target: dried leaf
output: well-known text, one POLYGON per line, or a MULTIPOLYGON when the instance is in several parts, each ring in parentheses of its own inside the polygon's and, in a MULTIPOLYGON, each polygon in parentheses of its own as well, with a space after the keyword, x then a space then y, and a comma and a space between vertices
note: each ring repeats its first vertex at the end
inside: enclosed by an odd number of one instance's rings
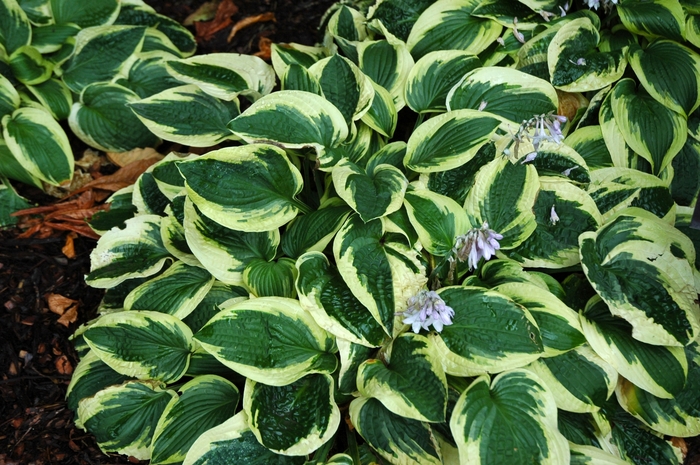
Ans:
POLYGON ((258 43, 259 51, 254 54, 254 55, 259 57, 265 60, 271 60, 271 48, 272 40, 267 37, 261 36, 258 43))
POLYGON ((72 323, 76 322, 78 317, 78 303, 68 309, 57 321, 57 323, 67 327, 72 323))
POLYGON ((144 160, 151 158, 157 158, 159 161, 165 157, 150 146, 146 148, 137 148, 127 152, 116 153, 112 152, 107 152, 107 156, 110 161, 120 167, 124 167, 135 161, 144 160))
POLYGON ((122 188, 132 185, 141 174, 151 165, 159 160, 156 158, 149 158, 134 161, 123 167, 113 174, 101 177, 92 181, 81 189, 72 193, 74 195, 93 188, 107 190, 114 192, 122 188))
POLYGON ((68 375, 73 374, 73 367, 66 355, 62 355, 55 360, 55 365, 57 370, 59 374, 68 375))
POLYGON ((232 23, 231 17, 238 12, 238 7, 230 0, 223 0, 218 6, 217 11, 213 20, 205 22, 195 22, 196 36, 198 41, 209 41, 216 33, 229 27, 232 23))
POLYGON ((268 12, 261 14, 245 18, 237 22, 233 27, 227 39, 227 42, 231 42, 237 32, 243 29, 259 22, 276 21, 275 16, 273 12, 268 12))
POLYGON ((51 293, 46 295, 47 304, 51 312, 55 313, 59 315, 63 315, 66 310, 73 305, 77 304, 77 301, 71 299, 59 294, 51 293))
POLYGON ((195 22, 202 21, 208 21, 214 18, 220 2, 215 0, 213 1, 205 2, 185 19, 182 24, 185 26, 192 26, 195 22))
POLYGON ((66 240, 65 244, 62 248, 62 252, 67 258, 72 259, 76 257, 74 245, 74 239, 78 236, 73 231, 66 236, 66 240))
POLYGON ((96 163, 101 166, 104 162, 104 158, 100 156, 100 153, 92 149, 88 148, 83 152, 83 156, 79 160, 75 160, 75 165, 78 166, 84 170, 90 170, 96 163))

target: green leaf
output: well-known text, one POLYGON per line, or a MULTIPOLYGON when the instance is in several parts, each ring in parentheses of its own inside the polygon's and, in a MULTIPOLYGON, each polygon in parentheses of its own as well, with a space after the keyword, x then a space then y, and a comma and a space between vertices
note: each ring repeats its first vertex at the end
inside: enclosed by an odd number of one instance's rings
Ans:
POLYGON ((618 381, 618 373, 613 367, 601 358, 586 344, 567 352, 550 358, 543 358, 533 363, 526 368, 541 378, 551 391, 558 407, 563 410, 581 413, 598 411, 613 393, 618 381))
POLYGON ((685 21, 685 16, 680 3, 674 0, 653 0, 639 4, 628 1, 621 2, 616 9, 624 26, 631 32, 651 38, 664 37, 678 41, 683 41, 685 21))
POLYGON ((479 0, 439 0, 426 9, 418 19, 413 27, 407 40, 407 45, 413 56, 418 59, 433 51, 449 49, 454 50, 462 50, 475 55, 483 51, 500 36, 502 29, 501 25, 493 21, 474 16, 470 13, 480 4, 479 0))
POLYGON ((55 21, 59 25, 70 23, 75 23, 81 28, 87 28, 93 26, 99 26, 113 23, 116 18, 119 11, 119 0, 96 0, 88 2, 82 2, 78 3, 67 0, 50 0, 51 12, 55 21))
POLYGON ((231 132, 226 126, 232 116, 230 111, 223 103, 207 94, 194 85, 187 85, 168 89, 144 99, 131 103, 129 106, 147 128, 161 138, 190 146, 201 147, 207 147, 212 146, 232 136, 231 132))
POLYGON ((436 112, 445 111, 448 92, 458 83, 463 76, 481 65, 480 61, 475 55, 459 50, 441 50, 428 53, 415 63, 409 72, 405 86, 405 99, 408 106, 417 113, 436 112))
POLYGON ((416 230, 422 246, 433 255, 440 257, 448 255, 454 246, 456 237, 466 234, 471 227, 467 216, 463 208, 450 198, 443 195, 426 190, 410 190, 405 194, 404 201, 411 223, 416 230))
POLYGON ((630 63, 645 90, 660 103, 678 113, 688 115, 700 105, 700 78, 696 75, 696 71, 700 66, 700 56, 694 51, 675 42, 667 40, 658 40, 644 49, 638 46, 631 47, 629 55, 630 63))
POLYGON ((220 306, 226 302, 235 299, 244 299, 248 297, 248 292, 241 287, 228 285, 219 281, 215 281, 207 294, 192 312, 182 320, 195 332, 199 331, 207 322, 221 310, 220 306))
POLYGON ((239 392, 236 386, 223 378, 213 375, 197 376, 179 389, 181 395, 176 402, 169 404, 163 413, 156 427, 151 448, 151 464, 180 464, 185 458, 187 452, 200 435, 224 422, 234 415, 239 398, 239 392))
POLYGON ((589 194, 572 183, 551 177, 540 177, 540 188, 533 209, 538 226, 531 235, 517 247, 504 253, 509 258, 529 267, 552 268, 564 268, 580 263, 578 240, 579 235, 586 231, 595 231, 603 221, 595 203, 589 194))
POLYGON ((380 345, 385 337, 382 327, 376 322, 367 308, 353 295, 348 286, 343 280, 337 269, 330 264, 328 258, 319 251, 306 253, 297 260, 298 275, 296 286, 302 308, 309 312, 319 326, 335 336, 368 347, 376 347, 380 345))
POLYGON ((81 93, 80 100, 73 105, 68 122, 72 130, 78 137, 89 145, 108 152, 123 152, 138 148, 157 146, 161 142, 137 117, 129 108, 129 104, 138 101, 138 95, 120 85, 104 83, 96 83, 85 87, 81 93))
MULTIPOLYGON (((77 35, 81 28, 75 24, 71 23, 62 25, 50 24, 33 28, 32 35, 32 41, 31 45, 43 54, 49 54, 58 51, 70 39, 77 35)), ((48 0, 45 5, 48 11, 48 0)), ((49 17, 50 23, 53 19, 49 17)))
POLYGON ((196 334, 195 338, 203 347, 226 366, 254 381, 263 382, 269 385, 282 386, 292 383, 310 373, 332 373, 337 365, 337 359, 332 353, 335 349, 332 337, 316 324, 312 317, 300 306, 298 301, 279 297, 262 297, 237 303, 226 307, 213 318, 196 334))
POLYGON ((320 206, 318 210, 304 215, 297 216, 294 220, 287 224, 281 239, 281 247, 286 256, 296 259, 306 252, 315 251, 323 251, 330 242, 352 211, 344 202, 337 198, 331 198, 320 206))
POLYGON ((398 117, 397 109, 391 95, 387 90, 372 81, 372 86, 374 90, 374 96, 370 109, 361 118, 360 120, 382 135, 389 138, 393 137, 394 132, 396 128, 398 117))
MULTIPOLYGON (((51 114, 57 120, 64 120, 69 116, 73 102, 73 98, 71 92, 63 82, 54 78, 37 85, 27 86, 27 88, 31 93, 51 114)), ((0 114, 3 112, 0 109, 0 114)))
POLYGON ((200 267, 187 265, 182 262, 177 262, 159 276, 137 287, 128 294, 124 303, 125 310, 150 310, 170 314, 182 320, 194 310, 211 288, 214 282, 213 276, 206 270, 200 267))
POLYGON ((89 350, 80 360, 72 375, 71 380, 66 392, 66 403, 68 407, 75 412, 78 408, 80 401, 93 396, 103 389, 109 386, 121 384, 131 378, 115 371, 98 357, 95 352, 89 350))
POLYGON ((1 74, 0 75, 0 119, 6 115, 11 114, 20 107, 20 96, 10 80, 1 74))
POLYGON ((499 67, 483 67, 474 70, 466 74, 450 91, 446 98, 448 110, 466 109, 483 110, 502 117, 518 125, 523 121, 529 120, 533 116, 557 111, 558 105, 558 98, 555 90, 549 82, 515 69, 499 67))
POLYGON ((486 222, 489 228, 504 236, 499 242, 501 249, 510 249, 516 247, 525 241, 537 227, 536 217, 533 210, 539 188, 539 179, 535 167, 529 164, 515 163, 510 162, 507 158, 499 157, 485 165, 477 174, 472 187, 465 201, 464 207, 470 217, 472 226, 477 227, 486 222))
POLYGON ((172 58, 172 55, 166 52, 156 51, 154 52, 142 53, 138 55, 138 59, 130 66, 126 77, 118 79, 114 82, 133 91, 142 98, 146 98, 171 88, 180 86, 182 83, 174 78, 167 72, 166 61, 172 58))
POLYGON ((336 342, 339 349, 340 363, 340 369, 338 373, 338 392, 341 394, 351 394, 357 391, 357 385, 356 381, 358 369, 361 363, 368 359, 374 350, 374 348, 354 343, 341 338, 337 338, 336 342))
POLYGON ((548 388, 537 376, 526 370, 513 370, 502 373, 491 380, 488 375, 479 376, 460 396, 455 406, 450 422, 450 427, 459 451, 460 462, 472 464, 486 464, 499 463, 506 456, 509 463, 516 465, 536 463, 541 464, 567 464, 569 457, 568 441, 557 431, 557 412, 555 402, 548 388))
POLYGON ((194 350, 191 330, 176 317, 163 313, 151 311, 130 311, 106 314, 90 325, 83 335, 89 346, 101 360, 119 373, 140 379, 157 379, 166 383, 177 381, 185 374, 189 361, 190 353, 194 350))
POLYGON ((0 0, 0 45, 4 46, 4 49, 10 54, 22 46, 30 44, 32 35, 32 28, 27 16, 18 3, 14 0, 0 0))
POLYGON ((12 213, 33 206, 27 200, 17 194, 17 193, 7 180, 0 177, 1 182, 0 187, 0 228, 16 224, 19 218, 11 216, 12 213))
POLYGON ((150 28, 154 28, 165 35, 179 51, 184 56, 188 56, 194 54, 196 47, 196 42, 191 32, 175 20, 163 15, 156 13, 151 7, 146 7, 143 3, 137 2, 130 4, 123 2, 119 11, 119 15, 115 21, 115 24, 120 24, 140 26, 147 26, 150 28))
POLYGON ((687 124, 684 117, 646 94, 638 92, 635 83, 632 79, 627 78, 618 82, 611 92, 611 106, 616 121, 623 135, 625 142, 637 153, 651 163, 654 174, 659 174, 671 163, 673 158, 682 148, 687 136, 687 124))
POLYGON ((700 328, 699 311, 692 265, 695 260, 694 248, 690 240, 679 231, 653 215, 640 209, 626 209, 616 215, 596 232, 584 232, 579 238, 581 258, 584 272, 596 291, 609 307, 613 315, 624 318, 634 327, 633 337, 647 344, 679 346, 687 345, 694 340, 700 328))
POLYGON ((294 43, 282 44, 274 44, 273 42, 272 47, 271 60, 276 73, 280 78, 284 75, 288 66, 292 64, 296 64, 308 69, 309 67, 328 54, 327 49, 319 47, 312 47, 294 43))
POLYGON ((540 357, 543 352, 543 342, 535 320, 528 310, 505 295, 491 290, 469 286, 452 286, 440 289, 439 295, 455 312, 452 325, 445 326, 440 334, 430 334, 447 373, 456 376, 472 376, 486 372, 496 372, 524 366, 540 357))
POLYGON ((428 172, 443 171, 459 167, 474 158, 481 147, 488 143, 490 139, 500 124, 500 120, 486 113, 467 109, 453 111, 433 117, 419 126, 411 135, 407 143, 407 151, 404 161, 405 167, 418 172, 428 172))
POLYGON ((621 376, 654 395, 666 399, 672 398, 682 390, 686 382, 688 363, 683 348, 679 347, 652 345, 641 342, 632 337, 632 326, 624 320, 613 316, 604 301, 595 295, 588 303, 581 316, 581 326, 588 342, 595 352, 618 371, 621 376))
POLYGON ((74 159, 68 138, 63 129, 53 118, 49 112, 43 109, 27 107, 23 107, 2 118, 3 136, 8 148, 17 161, 29 174, 50 184, 57 185, 69 180, 73 177, 74 159))
POLYGON ((447 384, 438 354, 429 339, 424 336, 407 333, 396 338, 384 353, 382 359, 368 359, 360 365, 357 372, 357 389, 362 396, 376 398, 390 411, 403 417, 428 422, 444 422, 447 404, 447 384))
POLYGON ((370 108, 374 95, 374 90, 370 79, 353 63, 348 59, 336 54, 317 62, 309 68, 309 73, 318 80, 324 97, 340 111, 344 118, 346 123, 360 119, 370 108))
POLYGON ((631 206, 642 208, 660 218, 670 220, 675 213, 675 207, 667 181, 662 180, 655 176, 630 168, 620 168, 614 167, 599 169, 592 173, 592 182, 588 190, 603 216, 603 221, 606 222, 621 210, 631 206))
POLYGON ((160 233, 160 217, 155 215, 141 215, 126 221, 125 229, 113 229, 105 233, 100 239, 96 247, 91 253, 90 257, 91 263, 90 272, 86 277, 86 281, 91 287, 106 288, 112 288, 128 279, 151 276, 160 271, 170 255, 163 245, 160 233))
POLYGON ((256 437, 250 429, 245 411, 241 411, 232 418, 220 425, 207 431, 198 438, 188 452, 182 465, 228 465, 232 463, 237 463, 253 465, 303 465, 307 460, 302 456, 298 457, 278 455, 259 443, 256 437))
POLYGON ((600 126, 588 126, 586 127, 578 128, 564 139, 564 145, 570 147, 583 158, 589 170, 593 170, 613 166, 613 162, 604 140, 602 131, 600 126))
POLYGON ((365 223, 392 213, 401 207, 408 182, 404 174, 398 169, 389 165, 380 165, 374 169, 372 173, 367 173, 360 167, 348 160, 341 160, 334 168, 332 172, 333 183, 338 195, 356 211, 365 223))
POLYGON ((697 408, 700 389, 700 366, 698 362, 697 344, 695 343, 685 349, 689 364, 687 379, 684 388, 671 399, 658 398, 626 380, 622 380, 616 391, 618 400, 623 408, 653 430, 663 434, 678 437, 690 437, 700 434, 700 413, 697 408))
POLYGON ((550 81, 558 89, 570 92, 582 92, 600 89, 616 81, 622 77, 627 64, 623 51, 599 52, 595 49, 600 39, 600 35, 596 27, 588 17, 583 17, 569 22, 561 27, 549 44, 547 55, 550 81))
POLYGON ((153 434, 160 417, 169 404, 175 402, 177 395, 174 391, 163 389, 159 383, 152 381, 129 381, 121 385, 109 387, 100 391, 94 396, 83 400, 80 404, 78 410, 79 421, 92 433, 101 449, 106 452, 116 452, 134 457, 140 460, 150 459, 150 447, 153 434))
POLYGON ((260 443, 272 451, 286 455, 307 455, 332 438, 339 426, 341 417, 339 409, 334 400, 334 380, 327 374, 310 374, 288 385, 280 386, 271 386, 258 383, 249 379, 246 383, 243 399, 243 408, 250 420, 250 428, 260 443))
POLYGON ((229 101, 240 95, 249 96, 255 99, 270 93, 275 83, 275 75, 272 67, 257 56, 226 53, 214 53, 205 55, 200 55, 185 59, 167 61, 167 67, 171 75, 178 80, 188 84, 195 84, 202 90, 213 97, 229 101))
POLYGON ((413 59, 404 42, 388 36, 387 40, 371 41, 366 40, 359 43, 357 47, 358 55, 358 65, 361 71, 375 83, 387 90, 399 111, 405 105, 404 98, 404 88, 408 75, 414 64, 413 59))
POLYGON ((228 284, 242 284, 245 267, 254 259, 258 258, 269 261, 274 259, 280 239, 278 229, 264 232, 246 232, 230 229, 220 225, 204 215, 188 198, 184 207, 184 225, 186 240, 192 252, 212 275, 218 279, 228 284))
POLYGON ((409 465, 442 465, 440 450, 437 441, 429 425, 419 421, 394 414, 383 406, 379 400, 361 397, 352 401, 349 408, 350 419, 358 432, 372 448, 390 463, 397 463, 409 465))
POLYGON ((578 317, 574 310, 567 306, 552 293, 532 283, 524 282, 509 282, 495 286, 493 290, 505 295, 528 310, 537 324, 542 340, 544 351, 543 356, 548 357, 555 356, 571 350, 585 343, 578 317))
POLYGON ((258 140, 267 140, 276 142, 288 148, 314 147, 320 155, 348 138, 348 128, 343 114, 329 101, 315 94, 301 91, 279 91, 261 98, 228 124, 229 129, 248 143, 252 143, 258 140))
POLYGON ((10 55, 8 64, 12 72, 15 79, 26 85, 35 85, 40 84, 48 80, 52 75, 54 66, 51 62, 44 60, 40 52, 32 46, 26 45, 18 48, 10 55))
POLYGON ((386 0, 377 4, 371 17, 375 19, 393 35, 397 37, 405 42, 412 28, 422 12, 426 10, 434 0, 386 0))
POLYGON ((365 224, 357 215, 352 215, 334 238, 333 252, 339 272, 354 296, 366 307, 388 335, 392 335, 399 325, 395 322, 397 315, 406 309, 408 299, 422 289, 426 282, 424 265, 419 261, 417 251, 397 239, 390 239, 385 236, 385 228, 381 220, 374 220, 365 224))
POLYGON ((678 205, 687 206, 693 205, 697 198, 700 191, 700 141, 689 137, 680 151, 673 159, 672 164, 674 174, 672 182, 670 186, 672 196, 674 200, 678 205))
POLYGON ((207 216, 225 227, 250 232, 268 231, 283 225, 291 220, 301 211, 307 211, 308 207, 296 200, 295 196, 301 192, 303 180, 299 171, 289 160, 285 152, 276 146, 264 144, 252 144, 243 146, 225 148, 210 152, 206 155, 193 160, 179 163, 178 167, 185 180, 188 197, 207 216), (216 178, 211 176, 211 172, 217 172, 216 178))
MULTIPOLYGON (((71 58, 63 67, 62 80, 74 93, 80 93, 88 84, 103 81, 110 81, 123 67, 125 63, 140 47, 143 41, 146 29, 142 27, 124 26, 103 26, 81 30, 76 37, 75 51, 71 58)), ((68 3, 62 0, 53 0, 52 3, 59 1, 66 4, 68 3)))
POLYGON ((246 267, 243 274, 244 285, 250 292, 253 297, 274 296, 293 298, 297 297, 294 284, 297 273, 294 260, 285 257, 274 261, 266 261, 262 259, 254 259, 249 262, 246 267))

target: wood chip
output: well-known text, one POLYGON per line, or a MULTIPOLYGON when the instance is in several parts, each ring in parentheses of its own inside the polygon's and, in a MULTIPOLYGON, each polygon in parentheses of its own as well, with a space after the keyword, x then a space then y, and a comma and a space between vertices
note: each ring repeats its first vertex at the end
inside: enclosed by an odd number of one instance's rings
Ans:
POLYGON ((245 18, 237 22, 233 27, 227 39, 227 42, 231 42, 234 37, 237 33, 239 31, 254 24, 261 22, 276 21, 275 16, 273 12, 268 12, 262 14, 245 18))
POLYGON ((73 306, 77 304, 77 301, 71 299, 66 297, 59 294, 50 293, 45 296, 50 310, 54 313, 59 315, 63 315, 66 310, 73 306))
POLYGON ((267 37, 261 36, 258 43, 259 51, 254 54, 254 55, 259 57, 265 60, 271 60, 271 50, 272 40, 267 37))

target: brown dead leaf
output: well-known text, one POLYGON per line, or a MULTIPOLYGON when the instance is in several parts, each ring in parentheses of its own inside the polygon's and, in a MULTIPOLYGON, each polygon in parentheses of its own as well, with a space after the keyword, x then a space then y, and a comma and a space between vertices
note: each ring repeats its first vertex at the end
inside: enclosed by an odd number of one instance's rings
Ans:
POLYGON ((137 160, 143 160, 151 158, 158 158, 156 159, 161 160, 165 157, 150 146, 146 148, 137 148, 127 152, 116 153, 114 152, 107 152, 107 156, 110 161, 120 167, 124 167, 137 160))
POLYGON ((82 157, 78 160, 75 161, 75 165, 81 168, 86 171, 90 170, 96 163, 99 165, 103 164, 104 158, 100 156, 100 154, 98 151, 88 148, 83 153, 82 157))
POLYGON ((47 304, 51 312, 55 313, 59 315, 63 315, 66 310, 78 302, 74 300, 61 295, 59 294, 51 293, 46 295, 47 304))
POLYGON ((259 22, 263 22, 270 21, 276 22, 275 16, 273 12, 268 12, 261 14, 245 18, 237 22, 233 27, 227 39, 227 42, 231 42, 237 32, 243 29, 259 22))
POLYGON ((59 374, 68 375, 73 374, 73 367, 69 360, 67 356, 63 355, 55 359, 55 365, 57 370, 59 374))
POLYGON ((69 448, 75 452, 79 452, 81 450, 79 446, 71 439, 68 443, 69 448))
POLYGON ((76 257, 74 245, 74 239, 78 236, 73 231, 66 236, 66 240, 65 244, 62 248, 62 252, 67 258, 72 259, 76 257))
POLYGON ((568 121, 573 121, 580 108, 584 108, 588 106, 589 102, 581 93, 571 93, 563 91, 557 89, 557 93, 559 104, 557 114, 562 115, 567 117, 568 121))
POLYGON ((182 23, 185 26, 192 26, 196 22, 203 22, 212 20, 214 18, 220 2, 221 1, 215 0, 213 1, 205 2, 185 19, 182 23))
POLYGON ((196 37, 198 41, 209 41, 216 33, 229 27, 232 23, 231 17, 235 15, 238 11, 238 7, 230 0, 223 0, 218 6, 214 19, 206 22, 195 22, 196 37))
POLYGON ((149 158, 134 161, 123 167, 113 174, 101 177, 92 181, 80 189, 71 193, 74 195, 92 189, 100 189, 115 192, 120 189, 133 184, 136 180, 145 170, 159 160, 156 158, 149 158))
POLYGON ((258 43, 259 51, 254 54, 254 55, 259 57, 265 60, 270 60, 271 56, 271 50, 272 40, 267 37, 261 36, 258 43))
POLYGON ((673 446, 679 448, 684 458, 687 456, 688 452, 688 446, 686 442, 683 438, 677 437, 671 437, 671 442, 673 446))
POLYGON ((77 322, 78 312, 78 304, 70 307, 56 322, 68 328, 71 323, 77 322))

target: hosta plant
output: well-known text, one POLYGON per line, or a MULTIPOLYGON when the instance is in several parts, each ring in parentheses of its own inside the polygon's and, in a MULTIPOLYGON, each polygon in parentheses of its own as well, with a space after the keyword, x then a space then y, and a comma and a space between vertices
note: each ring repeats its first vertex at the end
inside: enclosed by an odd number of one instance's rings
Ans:
POLYGON ((129 104, 132 110, 157 136, 191 145, 222 145, 203 156, 172 154, 153 166, 133 186, 113 195, 111 209, 91 222, 101 234, 86 282, 106 290, 99 318, 75 333, 81 358, 66 396, 80 426, 94 433, 101 447, 160 464, 284 463, 347 464, 678 464, 683 458, 674 438, 700 435, 700 390, 698 234, 690 220, 699 185, 697 10, 692 4, 670 0, 604 2, 597 10, 558 1, 452 0, 417 2, 383 0, 365 12, 341 4, 329 18, 324 46, 275 45, 270 67, 240 56, 231 64, 216 56, 194 57, 169 64, 168 73, 187 83, 129 104))
MULTIPOLYGON (((0 121, 2 128, 0 139, 0 177, 12 179, 41 188, 44 183, 59 185, 69 181, 73 177, 74 159, 68 136, 60 122, 66 120, 71 130, 88 145, 106 151, 125 151, 137 147, 153 146, 160 142, 125 105, 182 83, 166 72, 166 62, 193 55, 196 44, 191 34, 176 22, 159 14, 139 0, 37 0, 0 0, 0 121)), ((6 189, 11 189, 8 182, 2 182, 6 189)))

